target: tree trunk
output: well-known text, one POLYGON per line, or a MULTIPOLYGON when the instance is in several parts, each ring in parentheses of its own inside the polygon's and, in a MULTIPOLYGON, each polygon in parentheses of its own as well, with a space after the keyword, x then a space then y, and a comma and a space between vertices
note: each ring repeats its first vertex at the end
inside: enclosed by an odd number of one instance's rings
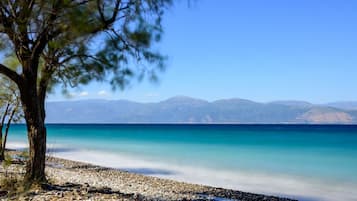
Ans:
POLYGON ((7 116, 10 105, 9 102, 6 107, 5 111, 1 119, 0 126, 0 161, 3 161, 5 159, 4 155, 5 147, 3 145, 3 131, 2 133, 4 123, 5 121, 6 116, 7 116))
POLYGON ((46 129, 44 123, 39 121, 40 122, 32 123, 27 123, 29 146, 29 160, 27 166, 25 178, 25 180, 31 183, 35 182, 44 182, 46 181, 45 172, 45 165, 46 143, 46 129))
POLYGON ((20 88, 21 100, 25 116, 27 127, 29 146, 29 159, 27 163, 27 167, 25 177, 25 181, 29 183, 40 183, 46 181, 45 172, 46 141, 46 128, 44 123, 44 119, 42 114, 43 102, 39 100, 36 88, 36 84, 29 84, 20 88))
POLYGON ((4 139, 1 145, 2 147, 0 155, 0 161, 2 157, 2 161, 3 160, 5 159, 5 155, 4 152, 5 154, 7 140, 8 134, 10 127, 11 124, 14 116, 18 109, 18 102, 15 104, 17 104, 12 110, 7 122, 5 131, 4 135, 4 139))

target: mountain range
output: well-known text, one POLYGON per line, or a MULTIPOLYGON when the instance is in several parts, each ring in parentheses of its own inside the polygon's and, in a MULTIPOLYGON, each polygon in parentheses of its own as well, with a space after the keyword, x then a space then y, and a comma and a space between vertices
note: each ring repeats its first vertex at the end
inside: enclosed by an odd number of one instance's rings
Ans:
POLYGON ((89 100, 69 101, 47 102, 46 107, 47 112, 46 123, 235 123, 239 124, 260 123, 291 123, 295 124, 299 123, 316 124, 357 124, 357 102, 337 102, 319 105, 301 101, 278 101, 266 103, 261 103, 243 99, 224 99, 210 102, 200 99, 182 96, 177 96, 160 102, 152 103, 142 103, 125 100, 89 100))

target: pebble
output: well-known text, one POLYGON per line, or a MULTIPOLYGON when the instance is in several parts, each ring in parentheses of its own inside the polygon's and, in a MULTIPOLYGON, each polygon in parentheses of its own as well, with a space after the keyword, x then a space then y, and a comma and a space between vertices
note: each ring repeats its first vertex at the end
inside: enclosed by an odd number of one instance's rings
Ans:
MULTIPOLYGON (((47 163, 52 165, 46 166, 46 174, 52 183, 42 186, 43 191, 36 190, 34 194, 26 194, 21 200, 52 200, 56 201, 75 200, 111 200, 136 201, 189 200, 204 201, 223 200, 228 201, 232 200, 249 201, 258 201, 262 200, 279 201, 293 201, 290 199, 238 191, 201 185, 192 184, 142 175, 114 169, 106 168, 84 163, 51 157, 48 157, 47 163)), ((19 173, 24 172, 24 166, 20 163, 16 164, 10 166, 11 171, 19 173)), ((12 198, 5 198, 6 195, 1 196, 2 191, 0 191, 0 200, 12 200, 12 198)))

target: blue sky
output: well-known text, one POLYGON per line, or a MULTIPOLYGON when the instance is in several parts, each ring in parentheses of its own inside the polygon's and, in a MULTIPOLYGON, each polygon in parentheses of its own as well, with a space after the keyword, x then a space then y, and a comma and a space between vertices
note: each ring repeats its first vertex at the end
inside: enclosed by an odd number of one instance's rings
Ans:
MULTIPOLYGON (((320 103, 343 100, 357 100, 357 1, 353 0, 244 0, 226 0, 222 1, 204 0, 191 1, 190 6, 186 0, 181 0, 166 13, 164 20, 164 37, 158 48, 161 52, 169 57, 166 71, 160 74, 160 82, 156 84, 145 81, 138 83, 134 82, 124 91, 112 91, 109 85, 101 83, 95 83, 72 90, 74 96, 71 100, 96 98, 115 99, 127 99, 142 102, 159 101, 177 95, 183 95, 210 100, 235 97, 264 102, 276 100, 304 100, 316 103, 320 103)), ((58 92, 49 96, 49 101, 68 100, 58 92)))

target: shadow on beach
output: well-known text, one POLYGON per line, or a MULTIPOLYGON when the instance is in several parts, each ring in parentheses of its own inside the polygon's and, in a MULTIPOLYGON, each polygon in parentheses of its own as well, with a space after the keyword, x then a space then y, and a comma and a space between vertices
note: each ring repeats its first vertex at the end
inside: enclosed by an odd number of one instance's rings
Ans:
POLYGON ((118 169, 120 170, 129 172, 134 173, 148 175, 174 175, 176 172, 168 170, 153 168, 126 168, 122 169, 118 169))
POLYGON ((55 148, 49 148, 47 149, 47 153, 59 153, 72 152, 76 150, 73 148, 68 148, 59 147, 55 148))

